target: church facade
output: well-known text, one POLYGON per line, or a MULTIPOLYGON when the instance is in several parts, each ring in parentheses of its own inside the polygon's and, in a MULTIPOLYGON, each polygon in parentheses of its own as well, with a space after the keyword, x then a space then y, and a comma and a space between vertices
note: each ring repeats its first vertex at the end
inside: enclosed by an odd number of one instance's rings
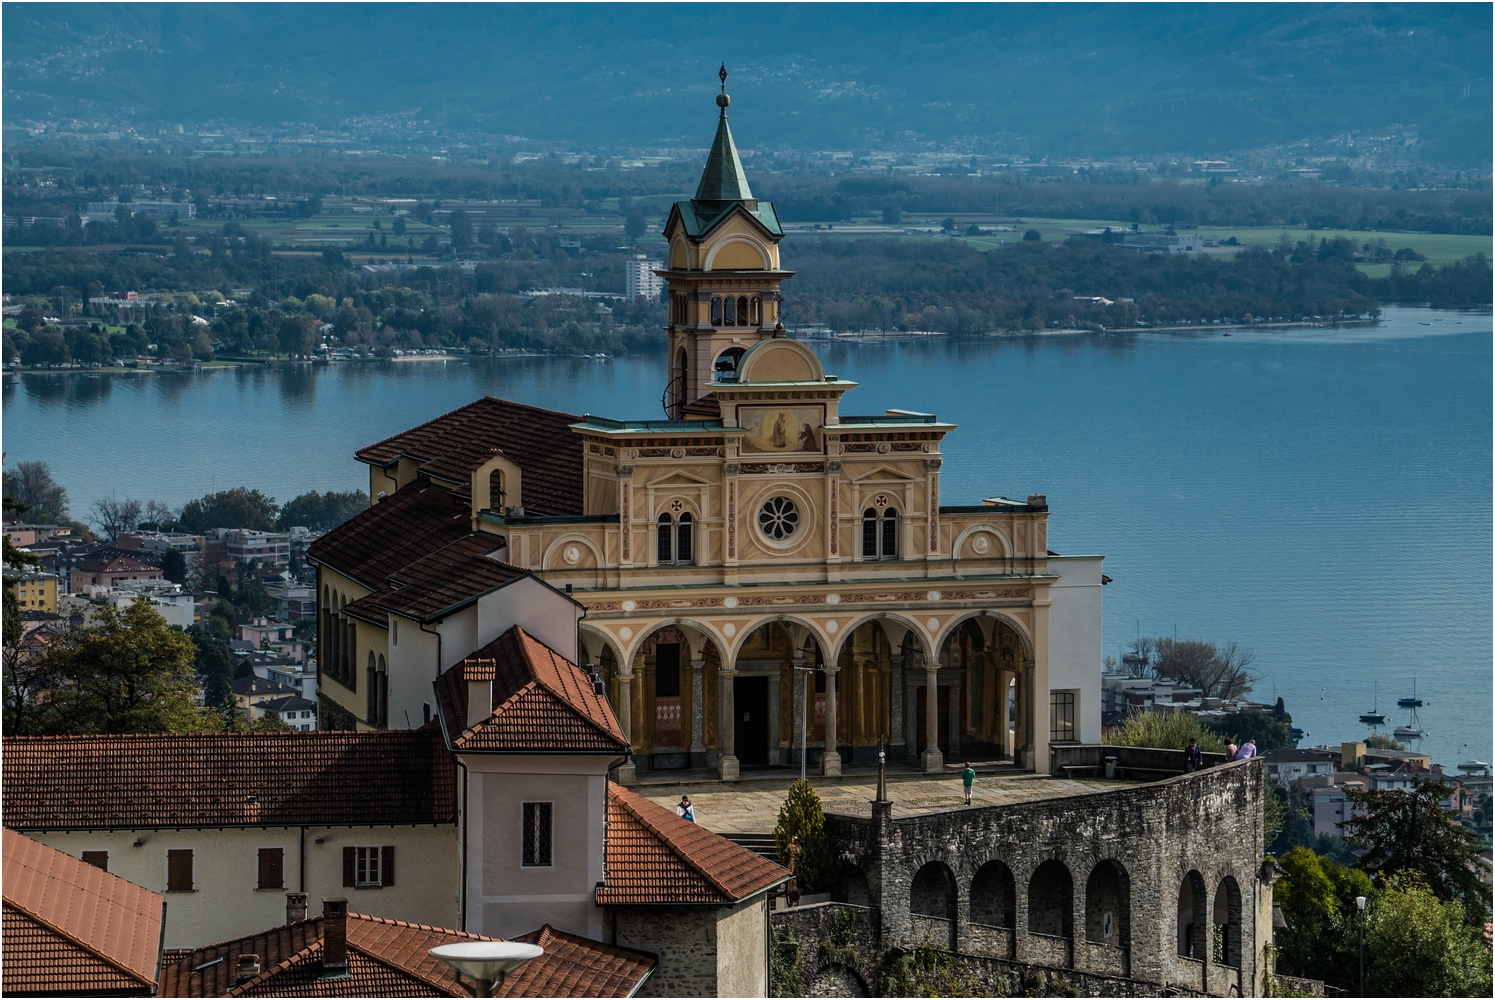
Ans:
POLYGON ((488 397, 357 452, 369 469, 372 508, 321 539, 309 553, 318 566, 322 726, 399 727, 430 718, 431 681, 511 625, 543 612, 556 623, 552 644, 595 672, 633 750, 617 772, 625 782, 638 769, 712 768, 727 781, 745 768, 808 765, 833 776, 847 760, 874 761, 879 748, 936 772, 952 757, 1004 757, 1033 770, 1047 770, 1050 743, 1100 739, 1100 556, 1062 557, 1048 550, 1048 504, 1042 494, 947 504, 941 494, 944 440, 957 428, 931 414, 899 410, 860 416, 846 406, 857 385, 826 372, 815 352, 786 335, 780 318, 782 230, 772 204, 754 199, 733 141, 723 92, 716 136, 696 196, 674 206, 667 221, 668 350, 663 419, 624 420, 568 414, 488 397))

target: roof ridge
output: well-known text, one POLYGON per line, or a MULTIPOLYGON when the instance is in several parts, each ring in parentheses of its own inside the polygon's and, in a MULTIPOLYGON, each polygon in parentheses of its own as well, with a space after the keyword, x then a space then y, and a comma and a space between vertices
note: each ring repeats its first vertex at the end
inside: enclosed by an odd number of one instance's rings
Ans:
MULTIPOLYGON (((311 959, 314 953, 324 949, 324 938, 317 938, 310 941, 300 949, 283 959, 273 967, 264 969, 260 974, 242 982, 237 982, 227 990, 227 995, 244 995, 243 991, 249 987, 266 982, 273 976, 292 969, 302 964, 303 959, 311 959)), ((253 937, 237 939, 241 941, 252 940, 260 935, 254 935, 253 937)), ((224 964, 228 965, 229 955, 223 955, 224 964)))
POLYGON ((480 940, 503 940, 477 934, 468 931, 425 924, 392 918, 354 912, 350 911, 347 915, 349 919, 354 919, 387 925, 422 930, 436 931, 453 934, 480 940))
POLYGON ((490 394, 475 402, 486 400, 503 403, 553 415, 565 417, 578 417, 578 415, 530 404, 495 396, 490 394))
POLYGON ((147 986, 160 983, 144 976, 140 973, 130 969, 115 959, 107 955, 94 946, 86 942, 12 898, 6 897, 3 901, 4 905, 13 908, 69 942, 121 972, 128 977, 147 986))
MULTIPOLYGON (((705 879, 719 892, 728 899, 735 899, 735 894, 718 878, 705 870, 685 853, 683 849, 670 834, 646 817, 626 796, 620 800, 620 804, 637 819, 662 843, 692 870, 705 879)), ((654 803, 614 782, 610 784, 623 789, 629 797, 638 799, 640 803, 647 802, 665 814, 667 818, 677 819, 682 823, 690 822, 668 813, 665 808, 654 803)), ((706 829, 690 823, 697 830, 703 831, 706 829)), ((711 831, 705 832, 713 836, 721 836, 711 831)))
MULTIPOLYGON (((491 396, 485 396, 436 416, 415 426, 387 437, 355 451, 355 457, 380 445, 399 437, 403 437, 453 415, 474 407, 487 400, 496 398, 491 396)), ((413 485, 417 480, 407 485, 413 485)))

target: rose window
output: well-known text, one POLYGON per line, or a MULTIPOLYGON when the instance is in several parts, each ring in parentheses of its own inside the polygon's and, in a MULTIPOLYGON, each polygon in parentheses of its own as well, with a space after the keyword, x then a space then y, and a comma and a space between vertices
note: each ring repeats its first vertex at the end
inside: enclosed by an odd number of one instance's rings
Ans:
POLYGON ((761 508, 758 517, 760 528, 768 538, 781 542, 795 532, 799 521, 799 514, 793 501, 786 497, 770 498, 761 508))

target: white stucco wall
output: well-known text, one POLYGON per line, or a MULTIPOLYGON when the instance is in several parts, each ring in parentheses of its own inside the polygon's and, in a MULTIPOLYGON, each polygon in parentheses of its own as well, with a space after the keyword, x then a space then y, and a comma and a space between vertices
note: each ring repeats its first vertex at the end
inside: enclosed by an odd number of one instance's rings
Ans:
MULTIPOLYGON (((1049 569, 1061 578, 1050 587, 1049 632, 1049 690, 1076 690, 1076 738, 1085 743, 1099 743, 1101 739, 1101 684, 1102 662, 1101 624, 1103 556, 1050 556, 1049 569)), ((1046 701, 1035 707, 1046 723, 1049 707, 1046 701)))
POLYGON ((467 768, 468 869, 467 931, 507 937, 527 932, 547 923, 558 929, 601 940, 603 933, 603 913, 595 902, 595 886, 604 879, 606 767, 615 759, 610 756, 464 754, 460 758, 467 768), (552 802, 553 826, 552 867, 523 867, 521 832, 523 802, 552 802))
POLYGON ((107 850, 110 872, 166 896, 165 948, 194 948, 266 930, 286 922, 286 892, 306 891, 309 915, 321 912, 323 898, 347 897, 350 911, 452 928, 458 920, 457 892, 459 884, 458 826, 451 824, 434 827, 305 827, 305 878, 301 874, 301 827, 279 828, 151 830, 138 831, 22 832, 76 858, 85 850, 107 850), (369 888, 344 887, 342 876, 343 846, 395 846, 395 880, 392 886, 369 888), (194 890, 166 892, 168 849, 191 849, 194 853, 194 890), (284 888, 257 889, 259 847, 284 849, 284 888))

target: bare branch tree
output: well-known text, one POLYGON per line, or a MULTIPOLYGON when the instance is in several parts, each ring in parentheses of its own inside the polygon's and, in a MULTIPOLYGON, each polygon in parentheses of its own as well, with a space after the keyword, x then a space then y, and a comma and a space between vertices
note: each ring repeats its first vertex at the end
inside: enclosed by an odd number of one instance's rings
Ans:
POLYGON ((149 522, 157 524, 161 530, 165 530, 176 521, 176 515, 170 506, 157 500, 151 500, 145 504, 143 520, 149 522))
POLYGON ((1204 697, 1232 700, 1241 697, 1250 691, 1256 678, 1248 669, 1254 660, 1254 654, 1231 643, 1223 647, 1199 640, 1176 640, 1170 637, 1151 640, 1156 653, 1154 669, 1157 676, 1200 689, 1204 697))
POLYGON ((134 529, 142 519, 142 506, 139 500, 108 497, 96 501, 92 508, 93 521, 111 540, 116 539, 121 532, 134 529))

